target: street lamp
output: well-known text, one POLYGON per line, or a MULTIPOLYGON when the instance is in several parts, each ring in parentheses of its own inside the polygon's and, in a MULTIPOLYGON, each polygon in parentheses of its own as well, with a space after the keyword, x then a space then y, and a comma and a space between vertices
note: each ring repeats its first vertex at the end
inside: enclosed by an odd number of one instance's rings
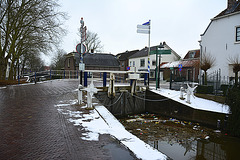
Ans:
POLYGON ((161 57, 161 51, 158 55, 158 47, 160 50, 165 47, 164 46, 164 45, 161 41, 159 46, 157 46, 156 50, 157 48, 157 54, 156 52, 157 57, 156 55, 156 61, 158 57, 159 58, 158 71, 157 76, 158 74, 157 78, 158 76, 157 83, 157 88, 161 89, 160 88, 160 71, 161 57))

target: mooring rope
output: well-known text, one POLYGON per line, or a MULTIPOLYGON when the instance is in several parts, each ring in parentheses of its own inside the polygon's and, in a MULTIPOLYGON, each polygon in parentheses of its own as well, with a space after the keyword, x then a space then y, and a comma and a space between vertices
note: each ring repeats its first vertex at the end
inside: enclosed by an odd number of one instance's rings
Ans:
POLYGON ((109 107, 114 105, 119 101, 123 94, 123 92, 122 92, 118 99, 112 104, 111 105, 107 105, 103 104, 104 106, 109 107))
MULTIPOLYGON (((175 96, 168 98, 157 100, 149 99, 138 97, 140 96, 132 95, 135 97, 142 100, 147 101, 157 102, 166 101, 175 97, 177 96, 175 96)), ((129 94, 130 94, 130 93, 129 92, 129 94)))

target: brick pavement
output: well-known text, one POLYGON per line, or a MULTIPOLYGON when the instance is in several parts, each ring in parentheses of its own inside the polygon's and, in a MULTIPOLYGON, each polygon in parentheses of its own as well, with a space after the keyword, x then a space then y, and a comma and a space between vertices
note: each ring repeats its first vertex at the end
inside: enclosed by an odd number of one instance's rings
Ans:
MULTIPOLYGON (((46 83, 21 86, 9 86, 5 89, 0 89, 0 160, 14 159, 64 159, 73 160, 78 159, 89 160, 87 159, 96 160, 121 159, 121 157, 114 156, 106 146, 114 144, 123 151, 122 153, 130 155, 131 159, 137 159, 132 154, 123 147, 114 139, 109 135, 100 135, 99 141, 87 141, 80 138, 85 131, 80 126, 76 127, 67 121, 67 117, 64 115, 59 113, 54 105, 58 104, 59 101, 76 99, 77 95, 77 92, 72 92, 77 88, 79 81, 75 80, 56 80, 46 83)), ((73 110, 80 110, 76 106, 73 110)))

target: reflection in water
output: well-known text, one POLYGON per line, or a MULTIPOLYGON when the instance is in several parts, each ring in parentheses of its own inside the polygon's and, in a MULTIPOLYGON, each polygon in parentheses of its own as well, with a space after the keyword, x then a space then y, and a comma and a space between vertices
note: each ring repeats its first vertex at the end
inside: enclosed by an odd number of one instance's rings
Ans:
POLYGON ((226 152, 222 149, 221 144, 216 143, 208 141, 202 141, 204 140, 200 141, 200 139, 197 144, 197 150, 196 159, 212 159, 223 160, 227 159, 226 156, 226 152))
POLYGON ((182 160, 193 160, 195 159, 200 160, 204 159, 209 160, 227 160, 238 159, 239 157, 238 150, 240 147, 240 139, 231 137, 222 137, 220 138, 216 138, 207 140, 203 139, 193 140, 195 139, 178 140, 177 138, 169 139, 163 139, 156 141, 148 141, 149 144, 153 147, 157 149, 165 154, 169 157, 173 159, 182 160))

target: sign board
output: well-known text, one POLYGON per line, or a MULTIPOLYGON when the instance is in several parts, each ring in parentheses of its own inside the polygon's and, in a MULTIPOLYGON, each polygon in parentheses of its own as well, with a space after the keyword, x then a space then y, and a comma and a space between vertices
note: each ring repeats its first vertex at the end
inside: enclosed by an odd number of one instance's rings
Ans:
POLYGON ((171 54, 171 50, 152 50, 154 51, 150 51, 150 55, 153 54, 171 54))
POLYGON ((150 25, 137 25, 137 33, 150 34, 150 25))
POLYGON ((84 71, 85 69, 85 64, 83 63, 79 63, 79 69, 80 71, 84 71))
POLYGON ((137 29, 137 33, 150 34, 150 30, 137 29))
POLYGON ((140 29, 150 29, 150 26, 148 25, 137 25, 137 28, 140 29))
POLYGON ((126 69, 127 69, 128 72, 130 69, 129 65, 126 69))
POLYGON ((79 43, 76 47, 76 50, 80 55, 85 53, 86 51, 86 47, 83 43, 79 43))

